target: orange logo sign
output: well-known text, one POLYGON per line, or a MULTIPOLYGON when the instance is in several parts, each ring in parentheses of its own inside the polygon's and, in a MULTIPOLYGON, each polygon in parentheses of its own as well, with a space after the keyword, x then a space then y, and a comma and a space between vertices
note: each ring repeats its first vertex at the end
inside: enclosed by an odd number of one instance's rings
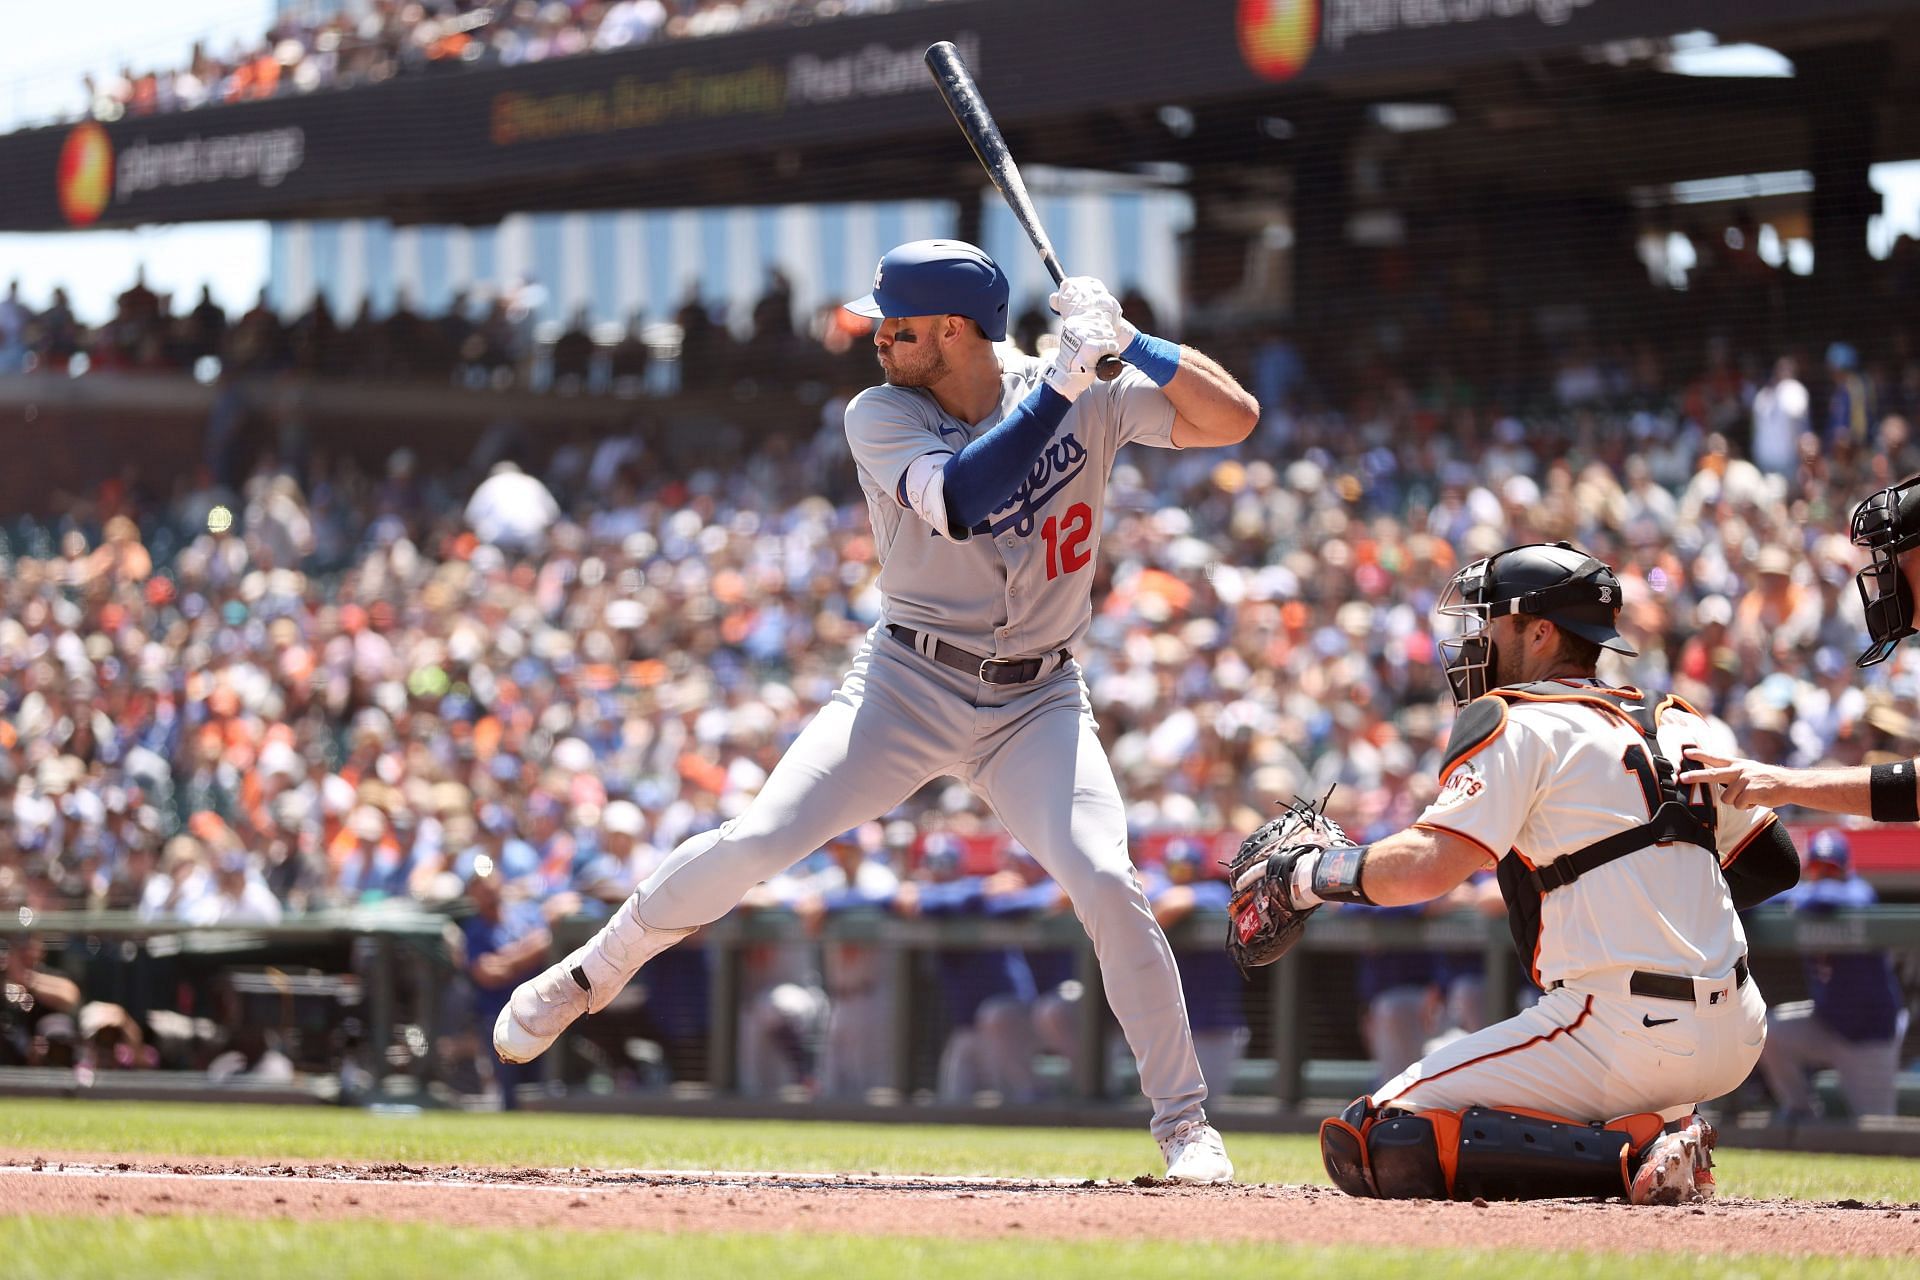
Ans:
POLYGON ((1238 38, 1242 55, 1249 67, 1263 77, 1273 80, 1288 80, 1302 70, 1311 56, 1319 33, 1320 0, 1240 0, 1238 8, 1238 38))
POLYGON ((84 227, 93 224, 105 209, 112 195, 114 175, 114 154, 111 141, 103 126, 88 121, 76 127, 68 136, 61 150, 57 172, 58 197, 63 214, 71 226, 84 227))

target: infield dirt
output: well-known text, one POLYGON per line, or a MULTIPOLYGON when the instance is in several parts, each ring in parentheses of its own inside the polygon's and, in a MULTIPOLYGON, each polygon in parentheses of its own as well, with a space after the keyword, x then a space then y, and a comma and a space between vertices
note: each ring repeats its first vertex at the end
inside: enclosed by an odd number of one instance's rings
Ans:
POLYGON ((1920 1205, 1726 1199, 1694 1207, 1640 1208, 1615 1201, 1565 1200, 1512 1204, 1362 1201, 1316 1186, 1262 1185, 1193 1189, 1141 1179, 1132 1183, 731 1172, 487 1168, 366 1163, 286 1163, 0 1150, 0 1214, 205 1215, 264 1219, 393 1221, 463 1227, 537 1226, 554 1229, 721 1233, 797 1232, 979 1239, 1179 1239, 1400 1247, 1920 1258, 1920 1205))

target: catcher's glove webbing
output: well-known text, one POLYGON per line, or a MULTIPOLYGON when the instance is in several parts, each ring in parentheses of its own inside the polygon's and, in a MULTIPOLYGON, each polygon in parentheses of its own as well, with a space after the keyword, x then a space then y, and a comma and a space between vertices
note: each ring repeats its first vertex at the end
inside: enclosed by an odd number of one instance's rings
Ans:
MULTIPOLYGON (((1324 811, 1331 791, 1316 804, 1296 797, 1281 814, 1245 838, 1229 864, 1230 901, 1227 952, 1243 972, 1275 962, 1296 944, 1308 917, 1321 905, 1296 906, 1292 888, 1293 869, 1302 856, 1330 848, 1353 849, 1358 847, 1324 811)), ((1354 900, 1365 901, 1358 893, 1359 858, 1337 878, 1348 882, 1354 900)))

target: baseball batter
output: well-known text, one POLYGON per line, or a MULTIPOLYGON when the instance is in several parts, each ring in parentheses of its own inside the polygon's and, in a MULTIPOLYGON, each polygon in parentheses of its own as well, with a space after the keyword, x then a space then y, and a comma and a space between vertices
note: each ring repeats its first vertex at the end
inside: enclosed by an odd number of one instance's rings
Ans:
POLYGON ((1632 654, 1615 629, 1621 586, 1609 566, 1564 544, 1516 547, 1461 569, 1438 607, 1470 628, 1442 644, 1459 711, 1446 751, 1441 794, 1409 829, 1360 847, 1326 827, 1323 840, 1300 841, 1297 812, 1275 822, 1274 852, 1243 862, 1231 910, 1238 939, 1295 936, 1303 916, 1327 901, 1397 905, 1437 898, 1483 867, 1496 867, 1515 942, 1543 996, 1529 1011, 1443 1046, 1322 1125, 1323 1161, 1335 1182, 1354 1196, 1504 1199, 1624 1193, 1638 1203, 1671 1203, 1710 1195, 1712 1131, 1693 1108, 1740 1085, 1758 1060, 1765 1033, 1765 1004, 1747 969, 1745 936, 1737 912, 1795 883, 1798 855, 1771 812, 1742 810, 1675 780, 1678 762, 1710 737, 1710 727, 1686 703, 1600 682, 1594 673, 1601 648, 1632 654))
POLYGON ((974 245, 938 239, 902 245, 882 257, 871 294, 848 307, 879 321, 874 340, 886 383, 863 392, 846 409, 846 429, 874 526, 884 607, 839 690, 802 732, 743 815, 681 845, 590 942, 517 989, 495 1025, 495 1050, 508 1062, 540 1055, 577 1016, 601 1009, 649 958, 730 909, 748 887, 782 870, 834 834, 887 811, 942 774, 966 780, 1067 892, 1094 945, 1112 1008, 1137 1059, 1170 1179, 1227 1182, 1233 1169, 1202 1108, 1207 1089, 1197 1064, 1174 960, 1131 868, 1121 795, 1099 742, 1075 652, 1090 625, 1093 570, 1103 526, 1105 489, 1118 449, 1129 443, 1176 448, 1238 443, 1256 424, 1258 407, 1227 373, 1201 353, 1133 330, 1104 284, 1086 277, 1068 279, 1051 300, 1063 320, 1059 349, 1049 362, 1004 352, 1009 286, 1003 271, 974 245), (1118 379, 1096 381, 1097 361, 1118 353, 1129 365, 1118 379))

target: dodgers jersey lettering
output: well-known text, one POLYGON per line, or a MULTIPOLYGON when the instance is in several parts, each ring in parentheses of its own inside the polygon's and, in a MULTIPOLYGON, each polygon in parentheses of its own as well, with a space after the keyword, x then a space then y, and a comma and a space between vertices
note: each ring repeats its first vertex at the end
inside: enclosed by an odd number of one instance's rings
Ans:
MULTIPOLYGON (((1505 692, 1508 715, 1502 731, 1447 772, 1440 794, 1415 824, 1452 833, 1482 846, 1493 863, 1512 856, 1536 867, 1649 821, 1646 739, 1630 721, 1602 705, 1615 693, 1641 700, 1638 690, 1612 690, 1596 680, 1568 680, 1565 697, 1505 692)), ((1726 973, 1746 950, 1745 935, 1720 871, 1745 844, 1776 820, 1769 809, 1742 810, 1720 802, 1718 788, 1692 787, 1684 798, 1714 826, 1716 847, 1712 855, 1692 844, 1667 842, 1621 857, 1543 896, 1532 971, 1541 986, 1611 969, 1642 969, 1687 975, 1726 973)), ((1696 747, 1722 753, 1732 745, 1683 704, 1668 700, 1657 715, 1659 751, 1678 768, 1683 752, 1696 747)))
POLYGON ((926 632, 981 655, 1018 660, 1078 646, 1091 620, 1092 571, 1103 527, 1105 492, 1119 447, 1134 442, 1170 449, 1174 410, 1158 387, 1131 367, 1109 383, 1095 383, 1075 401, 1020 488, 963 538, 915 512, 903 491, 910 468, 923 457, 939 462, 1000 421, 1040 383, 1041 361, 1004 351, 1000 409, 986 421, 970 425, 946 413, 926 389, 880 385, 859 393, 845 411, 846 430, 875 533, 884 621, 926 632))

